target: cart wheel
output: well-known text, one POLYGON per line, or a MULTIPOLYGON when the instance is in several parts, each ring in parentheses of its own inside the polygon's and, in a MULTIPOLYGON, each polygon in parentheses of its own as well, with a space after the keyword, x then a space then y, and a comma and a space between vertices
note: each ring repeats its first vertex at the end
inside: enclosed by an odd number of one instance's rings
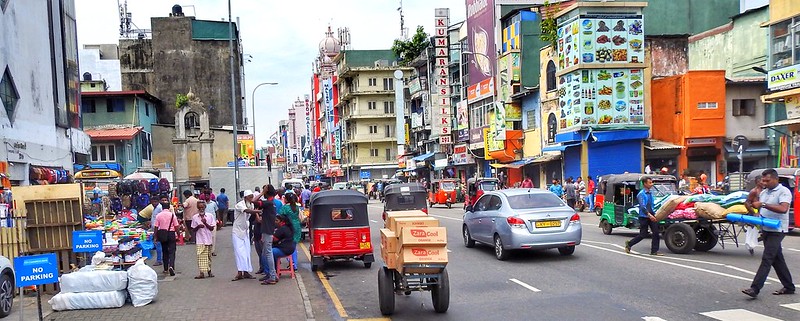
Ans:
POLYGON ((371 268, 372 262, 364 262, 364 267, 367 269, 371 268))
POLYGON ((463 233, 462 233, 465 246, 465 247, 469 248, 473 248, 475 245, 475 240, 471 238, 471 234, 468 229, 466 225, 464 225, 462 229, 463 233))
POLYGON ((706 226, 699 226, 695 231, 697 241, 694 247, 696 251, 706 252, 712 249, 717 245, 718 240, 717 229, 713 226, 704 227, 706 226))
POLYGON ((499 235, 496 234, 494 237, 494 244, 495 254, 497 259, 503 261, 509 258, 509 252, 505 249, 503 248, 503 244, 501 239, 499 235))
POLYGON ((393 271, 385 267, 378 270, 378 280, 379 302, 380 310, 383 315, 391 315, 394 311, 395 305, 394 290, 393 271))
POLYGON ((694 230, 688 224, 682 223, 675 223, 668 227, 665 234, 665 242, 670 251, 677 254, 685 254, 690 252, 695 246, 697 239, 694 230))
POLYGON ((613 227, 608 221, 603 220, 601 223, 601 227, 604 234, 609 235, 612 233, 613 227))
POLYGON ((443 313, 447 311, 449 307, 450 292, 449 291, 449 279, 448 274, 446 268, 442 270, 439 280, 433 288, 431 292, 432 294, 432 301, 434 308, 435 312, 439 313, 443 313))

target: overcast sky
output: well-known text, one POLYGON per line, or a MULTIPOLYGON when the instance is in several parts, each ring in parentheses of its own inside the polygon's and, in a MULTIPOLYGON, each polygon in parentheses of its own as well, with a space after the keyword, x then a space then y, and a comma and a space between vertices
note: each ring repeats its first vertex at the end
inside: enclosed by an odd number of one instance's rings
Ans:
MULTIPOLYGON (((233 19, 240 18, 244 53, 252 55, 252 62, 245 64, 247 116, 252 116, 251 97, 253 87, 262 82, 278 82, 279 86, 262 86, 256 93, 256 136, 262 146, 269 135, 275 131, 279 120, 288 118, 287 110, 295 99, 310 94, 312 63, 318 52, 318 44, 323 38, 329 24, 334 31, 341 27, 350 27, 352 49, 389 49, 400 33, 399 0, 344 0, 330 1, 304 0, 286 1, 264 0, 232 0, 233 19)), ((118 0, 77 0, 78 44, 117 43, 119 36, 118 0)), ((172 5, 177 3, 183 6, 185 15, 195 15, 198 19, 215 20, 227 19, 227 0, 130 0, 127 7, 137 28, 150 29, 150 17, 165 17, 170 13, 172 5)), ((404 0, 403 5, 406 26, 412 33, 418 25, 423 25, 429 34, 433 33, 434 9, 440 7, 451 8, 451 23, 462 21, 465 16, 465 0, 404 0)))

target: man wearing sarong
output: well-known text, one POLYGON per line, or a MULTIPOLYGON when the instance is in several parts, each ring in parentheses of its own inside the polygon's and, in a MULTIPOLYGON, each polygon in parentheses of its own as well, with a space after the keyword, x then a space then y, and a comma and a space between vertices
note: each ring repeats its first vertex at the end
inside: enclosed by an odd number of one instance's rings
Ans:
POLYGON ((197 279, 202 279, 206 277, 206 273, 209 278, 214 277, 211 270, 211 266, 213 242, 213 232, 216 226, 216 218, 214 214, 205 213, 206 205, 205 200, 198 200, 197 205, 199 212, 193 216, 191 226, 195 233, 196 239, 196 251, 199 271, 199 275, 194 278, 197 279))
POLYGON ((251 252, 248 227, 249 223, 249 218, 251 214, 260 214, 261 210, 255 210, 252 202, 255 194, 250 190, 245 190, 243 194, 243 199, 235 205, 234 218, 232 229, 232 240, 237 268, 237 274, 232 281, 237 281, 243 279, 251 279, 255 278, 249 273, 252 271, 251 252))

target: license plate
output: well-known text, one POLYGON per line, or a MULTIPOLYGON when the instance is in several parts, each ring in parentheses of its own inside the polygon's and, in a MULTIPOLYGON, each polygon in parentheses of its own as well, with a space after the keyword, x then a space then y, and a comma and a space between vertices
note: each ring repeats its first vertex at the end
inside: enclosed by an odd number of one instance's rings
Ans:
POLYGON ((561 221, 555 220, 553 221, 539 221, 535 222, 535 227, 538 228, 558 227, 562 226, 561 225, 561 221))
POLYGON ((370 249, 371 247, 371 243, 367 242, 365 243, 360 243, 360 249, 370 249))

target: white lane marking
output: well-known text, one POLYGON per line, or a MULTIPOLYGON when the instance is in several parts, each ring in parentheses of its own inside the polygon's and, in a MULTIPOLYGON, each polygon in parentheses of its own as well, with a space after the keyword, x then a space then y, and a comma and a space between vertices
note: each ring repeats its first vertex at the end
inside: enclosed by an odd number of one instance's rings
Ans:
POLYGON ((429 214, 429 216, 440 218, 451 220, 459 221, 463 221, 462 220, 461 218, 455 218, 443 216, 437 215, 433 215, 429 214))
POLYGON ((520 285, 525 288, 534 292, 540 292, 542 291, 538 289, 525 283, 514 278, 510 279, 509 280, 520 285))
MULTIPOLYGON (((727 268, 748 274, 753 275, 757 273, 748 270, 731 265, 715 262, 699 260, 683 258, 676 257, 670 256, 664 256, 659 258, 661 259, 674 260, 679 261, 690 262, 694 263, 711 265, 715 266, 719 266, 727 268)), ((624 250, 624 246, 616 244, 603 242, 590 241, 582 240, 582 242, 594 243, 601 244, 607 244, 620 249, 624 250)), ((777 278, 772 277, 768 277, 767 279, 774 282, 780 282, 777 278)), ((632 254, 640 254, 639 252, 632 250, 631 251, 632 254)))
POLYGON ((715 319, 723 321, 781 321, 783 320, 774 318, 747 310, 743 309, 731 309, 729 310, 722 310, 700 313, 702 315, 715 319))
POLYGON ((646 316, 641 318, 645 321, 666 321, 666 320, 659 317, 646 316))
POLYGON ((587 244, 582 244, 584 246, 601 250, 618 254, 624 255, 635 258, 671 265, 684 268, 717 275, 736 279, 746 281, 751 281, 753 280, 742 277, 730 274, 709 270, 688 265, 681 264, 668 261, 661 260, 639 255, 633 255, 622 252, 593 245, 587 244))
POLYGON ((369 220, 374 223, 378 223, 378 221, 374 220, 369 220))
POLYGON ((795 310, 800 311, 800 303, 793 303, 791 304, 783 304, 780 306, 787 308, 795 310))

